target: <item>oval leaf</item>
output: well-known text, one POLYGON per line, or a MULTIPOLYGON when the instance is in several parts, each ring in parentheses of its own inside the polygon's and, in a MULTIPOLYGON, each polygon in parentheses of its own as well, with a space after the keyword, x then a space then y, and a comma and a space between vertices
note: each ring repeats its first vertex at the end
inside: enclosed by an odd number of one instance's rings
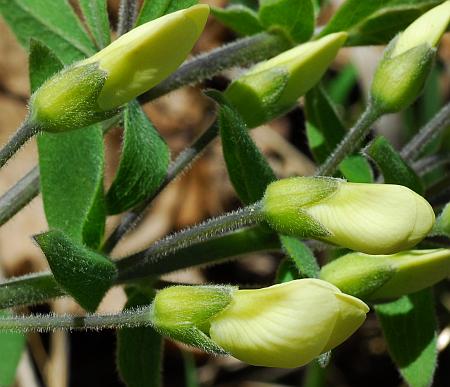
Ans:
POLYGON ((284 30, 293 41, 299 43, 309 40, 314 31, 315 20, 313 0, 260 0, 259 17, 261 23, 266 29, 277 28, 284 30))
MULTIPOLYGON (((137 328, 125 328, 117 330, 117 345, 116 360, 119 373, 121 378, 128 387, 159 387, 161 384, 161 366, 163 346, 162 336, 151 327, 141 327, 137 328)), ((131 291, 127 289, 128 299, 125 309, 133 308, 150 304, 153 298, 139 291, 131 291)))
POLYGON ((442 2, 442 0, 393 0, 373 1, 347 0, 339 9, 320 34, 320 37, 334 32, 345 31, 349 33, 349 38, 346 45, 363 45, 384 44, 388 42, 400 31, 404 30, 409 24, 426 11, 442 2))
POLYGON ((98 48, 101 49, 107 46, 110 42, 110 29, 107 8, 107 0, 79 0, 79 3, 84 16, 86 22, 96 42, 98 48))
POLYGON ((88 311, 95 311, 106 292, 112 285, 117 275, 117 271, 115 265, 105 257, 90 250, 81 244, 71 239, 62 232, 57 230, 53 230, 33 237, 39 245, 45 255, 56 280, 65 291, 69 294, 84 308, 88 311))
POLYGON ((391 355, 408 385, 414 387, 431 386, 437 363, 437 354, 436 323, 433 294, 429 288, 391 302, 375 306, 375 310, 383 331, 391 355))
POLYGON ((241 36, 246 36, 255 34, 264 30, 258 18, 258 14, 253 9, 240 5, 236 5, 234 6, 230 6, 224 9, 216 7, 212 8, 212 14, 223 24, 241 36))
POLYGON ((387 139, 382 136, 380 136, 373 141, 372 141, 364 151, 377 165, 383 175, 385 183, 400 184, 409 188, 420 194, 423 194, 424 188, 420 179, 408 164, 404 161, 400 155, 392 146, 387 139))
POLYGON ((67 0, 41 0, 37 1, 33 0, 0 0, 0 11, 19 41, 24 47, 28 47, 30 38, 39 39, 55 52, 55 53, 66 65, 95 53, 95 49, 94 45, 85 31, 67 0))
POLYGON ((138 103, 135 101, 128 104, 124 114, 124 135, 122 156, 119 167, 114 180, 106 196, 107 209, 109 214, 117 214, 132 208, 153 194, 159 187, 166 175, 169 162, 169 151, 167 146, 145 114, 138 103))
POLYGON ((144 0, 143 4, 137 19, 136 26, 140 25, 170 13, 183 9, 188 8, 198 3, 198 0, 144 0))

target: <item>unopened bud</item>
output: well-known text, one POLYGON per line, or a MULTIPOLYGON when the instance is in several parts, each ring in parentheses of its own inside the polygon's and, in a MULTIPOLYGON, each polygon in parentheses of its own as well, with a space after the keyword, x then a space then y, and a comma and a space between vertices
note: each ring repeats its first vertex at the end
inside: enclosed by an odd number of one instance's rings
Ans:
POLYGON ((411 104, 417 97, 422 90, 432 66, 436 52, 435 48, 450 22, 450 0, 432 9, 413 22, 407 29, 392 40, 386 49, 384 56, 380 62, 374 76, 371 88, 371 98, 375 106, 383 113, 397 112, 411 104))
POLYGON ((333 284, 346 293, 368 300, 380 300, 396 298, 418 291, 431 286, 448 277, 450 273, 450 249, 436 249, 434 250, 417 250, 405 251, 391 255, 369 255, 361 253, 351 253, 337 259, 326 265, 321 269, 320 278, 333 284))
POLYGON ((205 5, 197 5, 164 16, 142 25, 125 34, 96 54, 65 69, 48 80, 33 95, 30 106, 30 116, 43 130, 53 132, 65 131, 81 128, 106 119, 114 115, 121 106, 154 86, 171 74, 186 58, 202 31, 209 13, 209 7, 205 5))
POLYGON ((425 199, 408 188, 401 185, 349 183, 343 180, 323 177, 297 177, 276 181, 268 186, 263 200, 262 211, 266 220, 273 229, 280 233, 305 238, 315 238, 355 250, 371 254, 388 254, 411 248, 426 236, 432 227, 435 219, 433 210, 425 199))
POLYGON ((160 291, 155 298, 153 313, 155 329, 185 343, 208 349, 215 345, 223 353, 228 353, 245 362, 255 365, 290 368, 303 365, 345 341, 364 321, 368 309, 367 305, 358 299, 343 293, 336 287, 324 281, 313 279, 302 279, 255 290, 239 290, 229 287, 200 286, 196 287, 178 286, 160 291), (201 342, 199 332, 203 335, 201 342))
POLYGON ((328 35, 318 40, 302 44, 271 59, 256 65, 245 74, 233 82, 224 93, 227 99, 234 105, 246 122, 249 127, 255 127, 272 119, 284 113, 293 107, 299 98, 316 84, 334 59, 338 51, 347 39, 347 35, 344 31, 328 35))

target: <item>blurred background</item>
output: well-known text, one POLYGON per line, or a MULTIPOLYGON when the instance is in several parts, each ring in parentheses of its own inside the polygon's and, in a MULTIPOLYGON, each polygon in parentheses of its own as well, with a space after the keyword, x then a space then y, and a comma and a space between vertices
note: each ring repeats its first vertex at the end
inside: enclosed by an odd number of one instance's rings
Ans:
MULTIPOLYGON (((375 317, 371 314, 365 324, 353 337, 333 352, 333 361, 324 371, 316 363, 306 368, 288 370, 252 367, 231 358, 212 357, 172 342, 165 342, 163 386, 240 386, 244 387, 283 386, 400 386, 401 380, 389 357, 375 317)), ((221 145, 217 140, 189 170, 160 194, 140 227, 128 235, 113 252, 114 257, 120 257, 148 246, 153 241, 169 233, 239 206, 239 202, 229 182, 221 153, 221 145)), ((86 333, 29 334, 27 348, 19 367, 17 381, 19 387, 47 386, 51 387, 80 386, 122 386, 115 365, 115 333, 111 331, 86 333)), ((196 87, 186 87, 161 98, 144 108, 168 144, 174 157, 213 121, 215 113, 213 103, 200 93, 203 87, 225 88, 231 78, 237 76, 242 69, 232 69, 196 87)), ((286 116, 252 131, 252 137, 266 156, 279 177, 313 174, 314 168, 306 143, 303 109, 300 102, 298 107, 286 116)), ((0 276, 7 278, 47 269, 46 260, 30 237, 47 229, 40 195, 0 229, 0 276)), ((27 57, 4 22, 0 20, 0 142, 4 143, 24 118, 29 93, 27 57)), ((347 125, 351 124, 360 112, 373 71, 382 51, 380 47, 343 49, 323 82, 334 101, 340 106, 347 125)), ((448 100, 448 66, 450 55, 450 39, 445 37, 440 52, 440 59, 428 83, 424 96, 404 114, 384 117, 375 128, 397 145, 401 145, 448 100)), ((166 276, 165 280, 189 283, 226 283, 255 286, 272 284, 281 255, 258 254, 215 266, 187 270, 166 276)), ((449 323, 450 293, 444 284, 439 287, 437 300, 441 326, 438 344, 441 351, 436 386, 450 386, 448 367, 450 363, 450 328, 449 323)), ((37 159, 36 144, 32 140, 0 173, 0 195, 35 165, 37 159)), ((205 31, 192 53, 205 52, 232 40, 236 37, 211 17, 205 31)), ((120 156, 121 130, 117 128, 110 131, 105 138, 108 159, 105 184, 110 184, 120 156)), ((71 299, 59 299, 47 305, 32 308, 32 312, 84 313, 71 299)), ((113 312, 123 309, 126 298, 121 288, 114 288, 106 296, 98 312, 113 312)), ((117 23, 118 0, 109 0, 109 14, 112 25, 117 23)), ((340 2, 332 0, 319 17, 324 23, 340 2)), ((200 1, 217 6, 226 6, 227 0, 200 1)), ((117 216, 108 221, 109 231, 120 221, 117 216)))

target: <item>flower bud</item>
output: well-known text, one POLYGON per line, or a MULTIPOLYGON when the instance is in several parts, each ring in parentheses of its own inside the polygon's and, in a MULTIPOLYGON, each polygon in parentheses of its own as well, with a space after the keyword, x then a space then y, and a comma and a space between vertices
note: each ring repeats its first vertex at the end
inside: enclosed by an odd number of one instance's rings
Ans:
POLYGON ((160 291, 155 298, 153 309, 153 319, 155 328, 172 338, 209 350, 215 345, 215 352, 228 353, 241 360, 254 365, 291 368, 303 365, 338 345, 348 338, 364 322, 368 307, 362 301, 343 293, 333 285, 317 279, 302 279, 255 290, 237 290, 231 287, 197 286, 177 286, 160 291), (198 331, 203 335, 200 341, 198 331))
POLYGON ((386 48, 384 56, 380 62, 374 76, 371 88, 371 99, 375 106, 383 113, 397 112, 405 108, 413 102, 421 91, 431 69, 436 52, 435 48, 450 22, 450 0, 430 10, 413 22, 406 30, 395 37, 386 48))
POLYGON ((450 249, 436 249, 434 250, 417 250, 405 251, 392 255, 369 255, 361 253, 351 253, 337 259, 326 265, 321 269, 320 278, 335 285, 344 292, 368 300, 379 300, 395 298, 427 288, 449 276, 450 272, 450 249))
POLYGON ((370 254, 388 254, 407 249, 415 245, 427 235, 434 223, 434 212, 426 200, 408 188, 401 185, 349 183, 343 180, 323 177, 295 177, 274 182, 268 186, 262 204, 262 212, 269 225, 279 233, 305 238, 314 238, 370 254))
POLYGON ((262 63, 255 66, 245 74, 230 85, 225 92, 227 99, 234 105, 246 122, 249 127, 255 127, 272 119, 284 113, 293 107, 298 99, 317 83, 335 57, 339 49, 344 43, 347 38, 345 31, 328 35, 316 41, 312 41, 298 46, 262 63))
POLYGON ((167 336, 193 346, 199 347, 208 352, 225 354, 223 353, 227 353, 209 338, 210 319, 226 307, 231 301, 231 297, 237 288, 230 286, 173 286, 162 290, 158 292, 152 305, 153 321, 154 327, 163 334, 167 336))
POLYGON ((345 294, 329 283, 315 279, 302 279, 288 282, 257 290, 238 290, 233 294, 231 303, 221 312, 211 319, 210 337, 223 348, 237 358, 250 364, 264 366, 290 368, 301 366, 335 347, 347 339, 364 322, 368 307, 361 301, 345 294))
POLYGON ((173 72, 186 58, 202 31, 209 13, 209 7, 205 5, 197 5, 164 16, 142 25, 121 36, 108 46, 91 57, 72 65, 48 80, 34 94, 31 101, 30 110, 31 119, 37 123, 43 130, 55 132, 78 129, 113 116, 119 107, 157 84, 173 72))

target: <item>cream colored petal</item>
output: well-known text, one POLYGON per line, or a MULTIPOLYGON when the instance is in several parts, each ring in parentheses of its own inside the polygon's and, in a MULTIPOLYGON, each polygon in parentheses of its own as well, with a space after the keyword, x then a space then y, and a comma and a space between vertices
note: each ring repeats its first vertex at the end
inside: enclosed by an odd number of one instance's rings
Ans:
MULTIPOLYGON (((332 195, 318 204, 305 209, 307 213, 320 222, 332 235, 324 239, 333 243, 370 254, 388 254, 410 247, 412 242, 407 239, 416 228, 417 210, 417 197, 422 198, 406 187, 397 185, 381 184, 366 184, 342 183, 337 191, 332 195)), ((419 232, 414 235, 419 237, 419 232)))
POLYGON ((339 308, 339 313, 333 331, 327 344, 323 349, 323 352, 330 350, 343 342, 355 332, 363 323, 370 308, 362 301, 352 296, 342 293, 337 293, 335 296, 338 302, 339 308))
POLYGON ((332 285, 320 280, 310 279, 305 279, 256 290, 242 290, 233 294, 233 300, 226 309, 211 320, 210 336, 220 346, 237 358, 250 364, 265 366, 290 368, 304 365, 319 355, 329 340, 330 335, 334 328, 335 322, 339 312, 339 306, 334 293, 340 291, 332 285))
POLYGON ((185 59, 200 35, 206 22, 210 8, 206 5, 197 5, 164 16, 142 25, 122 36, 107 47, 80 64, 98 62, 101 69, 107 72, 108 76, 97 103, 102 109, 107 110, 117 107, 148 90, 172 73, 185 59))
POLYGON ((429 203, 421 197, 417 195, 416 198, 416 218, 415 225, 411 233, 408 238, 408 242, 411 247, 415 245, 425 237, 431 230, 434 224, 435 220, 435 215, 433 209, 429 203))
POLYGON ((445 31, 450 21, 450 1, 447 1, 442 4, 433 8, 414 21, 400 36, 392 53, 391 57, 397 56, 409 50, 422 44, 426 43, 433 47, 437 45, 442 35, 445 31))

